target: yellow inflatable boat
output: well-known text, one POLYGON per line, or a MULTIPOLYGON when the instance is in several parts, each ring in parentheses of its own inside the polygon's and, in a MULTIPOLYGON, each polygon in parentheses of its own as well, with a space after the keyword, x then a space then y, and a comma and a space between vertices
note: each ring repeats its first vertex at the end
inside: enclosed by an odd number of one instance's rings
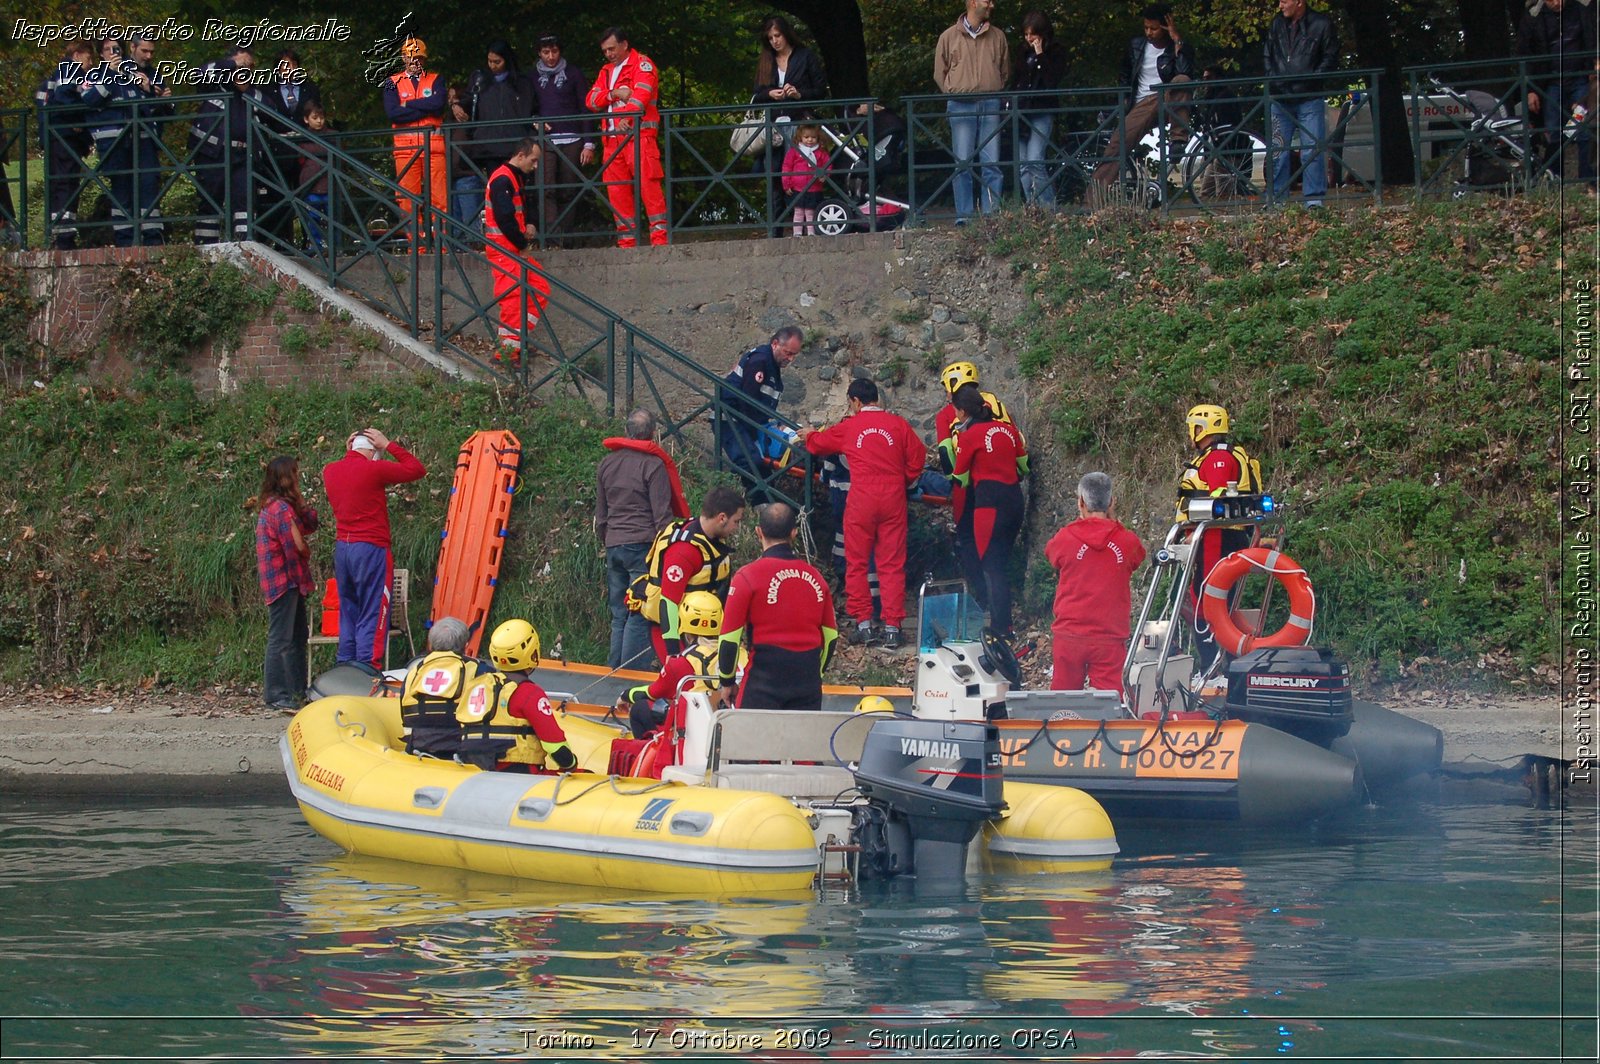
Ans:
POLYGON ((606 775, 611 743, 624 733, 603 722, 563 713, 562 724, 583 771, 557 776, 493 772, 404 752, 396 699, 339 695, 312 702, 294 717, 280 746, 293 795, 313 829, 352 853, 557 883, 702 895, 771 894, 808 888, 820 878, 959 874, 983 862, 1002 871, 1105 869, 1118 849, 1109 819, 1091 797, 1069 788, 1000 783, 996 735, 981 725, 934 724, 866 714, 712 710, 706 704, 691 712, 690 758, 661 781, 606 775))

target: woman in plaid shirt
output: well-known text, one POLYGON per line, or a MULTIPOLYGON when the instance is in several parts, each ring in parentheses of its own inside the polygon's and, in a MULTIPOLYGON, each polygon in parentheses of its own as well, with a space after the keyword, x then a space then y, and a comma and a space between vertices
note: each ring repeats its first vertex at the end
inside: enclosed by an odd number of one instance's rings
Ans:
POLYGON ((307 599, 313 587, 305 538, 319 526, 317 512, 305 504, 300 492, 298 459, 281 455, 268 464, 257 503, 256 549, 260 582, 270 615, 264 667, 264 700, 269 707, 289 712, 296 711, 305 700, 307 673, 307 650, 309 634, 307 599))

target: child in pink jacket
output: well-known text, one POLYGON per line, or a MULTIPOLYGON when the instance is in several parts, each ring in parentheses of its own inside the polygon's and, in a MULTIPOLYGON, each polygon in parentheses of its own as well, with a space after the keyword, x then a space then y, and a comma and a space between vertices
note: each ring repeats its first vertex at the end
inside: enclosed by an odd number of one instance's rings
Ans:
POLYGON ((783 190, 790 195, 793 208, 793 236, 812 235, 816 209, 821 202, 830 163, 829 153, 822 148, 820 128, 813 123, 799 126, 784 157, 781 179, 783 190))

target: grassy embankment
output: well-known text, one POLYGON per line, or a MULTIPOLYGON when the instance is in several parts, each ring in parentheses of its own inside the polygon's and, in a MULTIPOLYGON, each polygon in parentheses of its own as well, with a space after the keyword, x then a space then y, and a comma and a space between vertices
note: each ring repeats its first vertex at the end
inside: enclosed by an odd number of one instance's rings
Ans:
MULTIPOLYGON (((1269 485, 1288 504, 1291 549, 1317 583, 1320 634, 1368 677, 1392 678, 1430 666, 1515 680, 1552 678, 1559 387, 1557 233, 1587 226, 1575 248, 1593 247, 1593 205, 1491 200, 1410 211, 1158 223, 1147 215, 1042 224, 1019 214, 975 236, 1011 262, 1038 305, 1019 358, 1030 381, 1033 440, 1051 469, 1109 468, 1123 478, 1128 513, 1157 514, 1168 506, 1183 409, 1202 398, 1229 405, 1241 441, 1264 459, 1269 485)), ((300 455, 311 495, 321 504, 319 473, 353 427, 374 423, 407 443, 431 470, 426 480, 398 491, 391 502, 398 563, 418 575, 412 614, 419 635, 457 448, 473 428, 508 425, 524 440, 524 475, 493 619, 525 614, 575 659, 601 660, 607 633, 598 547, 590 528, 594 466, 614 425, 576 405, 527 406, 489 389, 434 381, 290 393, 253 388, 213 403, 158 369, 135 390, 85 386, 63 365, 53 379, 7 394, 0 416, 13 474, 0 482, 0 681, 198 685, 255 682, 265 618, 255 583, 251 516, 242 508, 272 454, 300 455)), ((0 276, 0 328, 13 372, 21 326, 16 287, 0 276)), ((1043 477, 1035 504, 1064 511, 1072 483, 1043 477)), ((1028 605, 1047 609, 1049 580, 1037 559, 1029 567, 1028 605)), ((318 575, 330 572, 331 539, 315 536, 318 575)), ((708 477, 690 464, 691 498, 708 477)), ((1147 540, 1162 529, 1140 522, 1147 540)))
POLYGON ((315 576, 331 576, 331 521, 321 487, 321 466, 342 454, 344 438, 355 426, 378 425, 414 452, 430 470, 424 480, 394 490, 390 506, 396 565, 413 571, 412 627, 420 641, 457 452, 469 433, 481 426, 509 426, 524 443, 523 475, 494 609, 495 621, 519 614, 535 620, 549 649, 562 634, 566 653, 582 660, 603 660, 608 632, 598 545, 591 528, 594 465, 605 452, 599 441, 617 427, 575 403, 522 408, 486 387, 459 387, 436 380, 338 391, 320 386, 289 394, 253 387, 222 402, 201 401, 187 384, 166 376, 127 392, 62 381, 9 397, 2 427, 11 441, 15 475, 0 487, 0 537, 9 555, 0 586, 0 679, 87 683, 250 683, 257 674, 265 613, 256 584, 252 514, 243 505, 258 488, 264 462, 280 452, 300 456, 305 490, 328 524, 313 539, 315 576))
MULTIPOLYGON (((1359 672, 1377 681, 1432 674, 1546 684, 1555 680, 1561 389, 1560 311, 1581 277, 1596 277, 1594 199, 1572 194, 1568 198, 1483 199, 1381 212, 1287 212, 1240 219, 1168 220, 1132 213, 1041 228, 1022 216, 1002 220, 989 235, 991 253, 1007 258, 1036 303, 1019 364, 1032 385, 1034 438, 1072 469, 1107 466, 1134 485, 1124 513, 1162 514, 1139 529, 1149 541, 1165 531, 1187 406, 1220 401, 1232 414, 1236 439, 1262 460, 1268 487, 1285 504, 1289 550, 1307 568, 1318 594, 1318 642, 1332 643, 1359 672)), ((1037 561, 1028 576, 1034 606, 1046 604, 1050 575, 1037 561)))

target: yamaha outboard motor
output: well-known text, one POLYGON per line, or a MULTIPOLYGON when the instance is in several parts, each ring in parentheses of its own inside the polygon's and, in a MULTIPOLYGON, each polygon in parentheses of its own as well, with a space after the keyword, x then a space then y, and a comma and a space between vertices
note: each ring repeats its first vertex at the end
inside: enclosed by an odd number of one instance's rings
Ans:
POLYGON ((858 788, 871 802, 860 831, 864 871, 880 877, 911 873, 921 878, 951 878, 965 875, 967 848, 985 821, 998 817, 1004 809, 998 730, 991 724, 967 721, 931 721, 897 717, 877 722, 867 736, 855 777, 858 788))
POLYGON ((1227 672, 1227 711, 1232 718, 1263 724, 1294 735, 1324 748, 1351 730, 1353 711, 1348 666, 1325 648, 1287 647, 1256 650, 1228 663, 1227 672))

